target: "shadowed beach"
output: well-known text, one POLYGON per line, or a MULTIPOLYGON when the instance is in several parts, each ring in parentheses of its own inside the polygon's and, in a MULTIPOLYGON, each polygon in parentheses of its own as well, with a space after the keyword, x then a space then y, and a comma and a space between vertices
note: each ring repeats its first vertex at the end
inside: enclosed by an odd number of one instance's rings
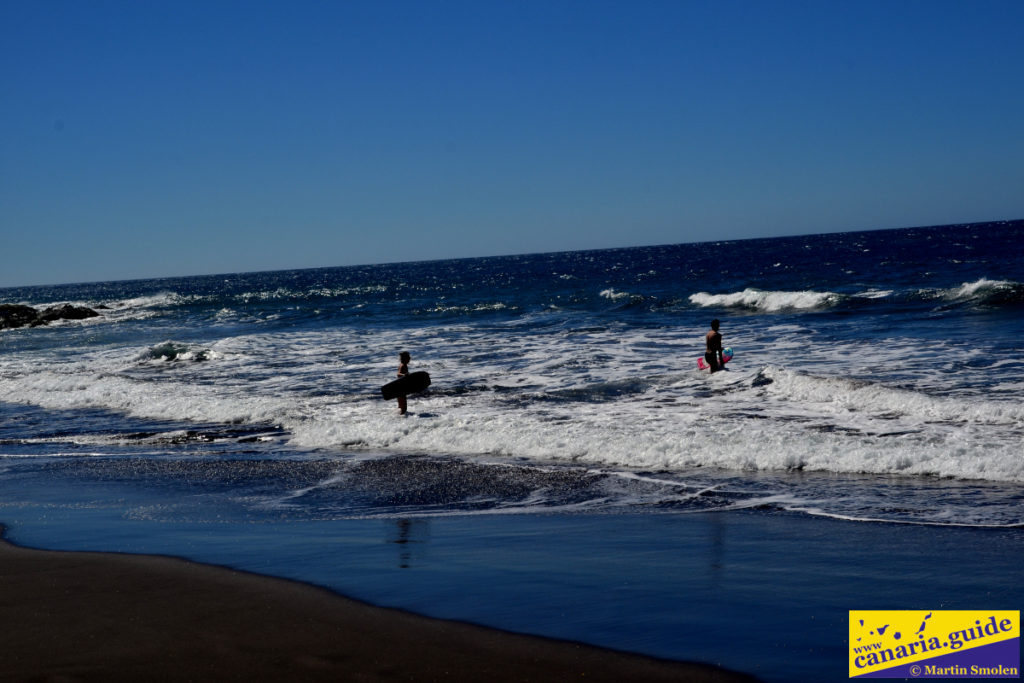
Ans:
POLYGON ((463 623, 426 618, 397 610, 374 607, 310 585, 166 557, 116 554, 30 550, 0 541, 0 605, 6 624, 0 678, 6 681, 52 680, 81 681, 195 680, 408 681, 751 681, 756 679, 709 666, 649 658, 568 642, 513 634, 463 623))

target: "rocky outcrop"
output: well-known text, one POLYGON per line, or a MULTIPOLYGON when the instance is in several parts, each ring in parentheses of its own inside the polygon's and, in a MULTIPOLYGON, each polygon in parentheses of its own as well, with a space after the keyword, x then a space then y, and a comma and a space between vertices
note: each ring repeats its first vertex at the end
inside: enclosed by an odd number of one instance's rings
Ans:
POLYGON ((32 323, 38 314, 37 310, 29 306, 4 304, 0 306, 0 329, 21 327, 32 323))
POLYGON ((26 326, 33 327, 64 319, 77 320, 99 316, 97 312, 89 308, 67 304, 60 306, 47 308, 41 311, 29 306, 12 304, 0 304, 0 329, 15 328, 26 326))

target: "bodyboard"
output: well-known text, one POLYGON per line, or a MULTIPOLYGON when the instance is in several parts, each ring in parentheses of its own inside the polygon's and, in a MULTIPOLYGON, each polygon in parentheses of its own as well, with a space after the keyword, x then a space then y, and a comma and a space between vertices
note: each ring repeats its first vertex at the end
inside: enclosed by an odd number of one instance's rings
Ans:
MULTIPOLYGON (((723 358, 722 367, 731 360, 733 356, 733 351, 731 347, 723 348, 723 358)), ((703 356, 702 356, 697 359, 698 368, 701 370, 709 370, 710 367, 703 356)))
POLYGON ((383 398, 388 400, 425 390, 430 385, 431 381, 428 373, 424 371, 417 371, 399 378, 381 387, 381 391, 383 398))

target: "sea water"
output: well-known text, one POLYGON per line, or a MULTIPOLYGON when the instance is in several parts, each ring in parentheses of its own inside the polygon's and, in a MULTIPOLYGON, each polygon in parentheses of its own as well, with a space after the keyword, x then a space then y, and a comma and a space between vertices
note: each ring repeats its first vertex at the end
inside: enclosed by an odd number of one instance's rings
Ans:
MULTIPOLYGON (((829 519, 841 525, 889 523, 943 527, 1015 528, 1024 524, 1024 221, 940 227, 353 267, 2 289, 0 303, 89 305, 100 316, 0 332, 0 522, 13 523, 13 537, 53 546, 189 554, 176 546, 147 544, 138 524, 208 525, 305 524, 377 520, 394 536, 433 519, 438 525, 497 515, 685 515, 740 510, 829 519), (394 379, 400 350, 412 353, 411 370, 429 371, 433 383, 427 392, 410 397, 408 417, 380 397, 379 387, 394 379), (713 317, 736 355, 723 372, 708 374, 696 366, 713 317)), ((195 551, 196 559, 234 563, 219 530, 218 551, 195 551)), ((285 542, 280 540, 234 551, 272 557, 285 542)))
POLYGON ((394 515, 396 502, 362 495, 386 471, 403 515, 643 508, 676 511, 762 506, 860 520, 1000 526, 1024 524, 1019 485, 1024 481, 1024 221, 1002 223, 490 258, 0 290, 0 302, 43 306, 64 303, 91 306, 97 318, 0 332, 0 451, 6 472, 32 467, 38 457, 58 471, 67 463, 87 476, 97 468, 186 468, 200 485, 223 475, 238 457, 312 459, 331 464, 301 480, 255 496, 242 496, 247 515, 270 509, 298 515, 394 515), (408 418, 379 397, 379 387, 394 378, 400 350, 412 352, 412 370, 427 370, 434 381, 428 392, 411 398, 408 418), (726 370, 712 375, 696 368, 711 318, 721 318, 724 341, 737 354, 726 370), (420 488, 422 478, 444 482, 444 492, 420 488), (116 459, 82 466, 79 460, 104 456, 116 459), (398 465, 378 460, 413 455, 398 465), (169 464, 185 455, 199 462, 169 464))

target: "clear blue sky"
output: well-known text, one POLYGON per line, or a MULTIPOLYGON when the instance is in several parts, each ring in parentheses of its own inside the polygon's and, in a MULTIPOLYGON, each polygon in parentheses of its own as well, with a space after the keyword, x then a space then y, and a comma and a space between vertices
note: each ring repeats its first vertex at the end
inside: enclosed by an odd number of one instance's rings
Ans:
POLYGON ((246 271, 641 245, 1024 218, 1024 1, 689 1, 599 0, 236 2, 226 1, 0 0, 0 286, 246 271))

